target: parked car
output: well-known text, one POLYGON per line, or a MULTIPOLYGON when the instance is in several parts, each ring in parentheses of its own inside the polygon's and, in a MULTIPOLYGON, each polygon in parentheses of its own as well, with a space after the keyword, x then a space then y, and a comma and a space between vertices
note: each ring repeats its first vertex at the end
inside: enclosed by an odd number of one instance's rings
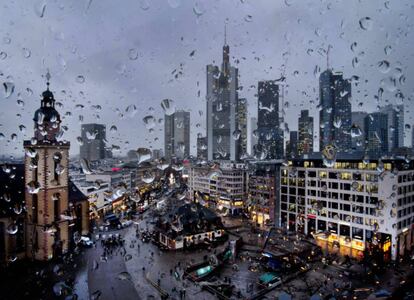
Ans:
POLYGON ((104 220, 107 226, 114 228, 117 228, 121 226, 121 223, 119 219, 116 215, 112 214, 108 215, 107 214, 104 218, 104 220))

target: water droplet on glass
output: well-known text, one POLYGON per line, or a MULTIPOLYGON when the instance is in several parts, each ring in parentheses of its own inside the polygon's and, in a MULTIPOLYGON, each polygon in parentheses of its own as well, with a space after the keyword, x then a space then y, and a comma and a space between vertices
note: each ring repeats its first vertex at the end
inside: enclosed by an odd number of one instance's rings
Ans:
POLYGON ((152 116, 150 115, 145 117, 144 116, 143 121, 147 129, 151 129, 155 127, 156 123, 155 118, 152 116))
POLYGON ((90 167, 89 161, 83 158, 80 161, 80 163, 83 173, 89 175, 87 174, 91 174, 93 173, 90 167))
POLYGON ((252 22, 253 21, 253 17, 250 15, 246 15, 244 18, 245 21, 248 22, 252 22))
POLYGON ((181 0, 168 0, 168 4, 169 4, 171 8, 178 8, 181 4, 181 0))
POLYGON ((1 51, 0 54, 0 60, 3 60, 7 58, 7 53, 3 51, 1 51))
POLYGON ((17 233, 18 231, 18 227, 16 223, 11 223, 7 228, 6 230, 8 234, 13 235, 17 233))
POLYGON ((386 45, 388 46, 385 46, 384 51, 386 55, 390 55, 392 51, 392 47, 390 45, 386 45))
POLYGON ((204 8, 200 2, 196 2, 194 6, 193 5, 193 10, 194 14, 198 17, 202 16, 204 12, 204 8))
POLYGON ((148 0, 140 0, 140 8, 145 11, 147 11, 150 7, 148 0))
POLYGON ((378 61, 377 67, 380 72, 384 74, 389 72, 390 70, 390 63, 388 61, 384 60, 383 60, 379 62, 378 61))
POLYGON ((373 22, 371 18, 369 17, 364 17, 359 20, 359 22, 360 28, 364 30, 371 30, 373 26, 373 22))
POLYGON ((39 183, 35 181, 32 181, 28 183, 26 187, 27 187, 27 189, 28 193, 32 194, 36 194, 38 193, 40 189, 40 185, 39 183))
POLYGON ((76 78, 76 82, 78 83, 82 83, 81 84, 85 82, 85 80, 84 76, 80 75, 79 74, 76 78))
POLYGON ((129 50, 128 55, 128 56, 130 60, 137 60, 139 55, 138 50, 134 48, 133 48, 129 50))
POLYGON ((175 113, 175 104, 173 100, 169 99, 163 99, 161 102, 161 106, 165 114, 169 116, 175 113))
POLYGON ((46 2, 45 0, 41 0, 36 3, 34 8, 35 12, 35 13, 39 18, 43 18, 45 13, 46 7, 46 2))
POLYGON ((239 139, 241 134, 241 130, 237 129, 232 133, 232 136, 234 140, 238 140, 239 139))
POLYGON ((26 58, 30 58, 31 54, 31 51, 27 48, 23 48, 22 51, 23 57, 26 58))
POLYGON ((138 159, 138 164, 142 164, 140 163, 150 160, 152 157, 152 153, 150 149, 146 148, 138 148, 136 152, 138 159))
POLYGON ((125 109, 125 113, 126 113, 128 117, 133 118, 137 112, 137 107, 133 104, 126 107, 128 108, 125 109))
POLYGON ((334 166, 336 161, 336 152, 337 152, 336 148, 332 145, 326 145, 323 150, 322 153, 323 159, 323 163, 326 167, 330 168, 334 166))
POLYGON ((117 279, 122 280, 131 280, 132 277, 131 276, 128 272, 124 271, 126 272, 122 272, 117 275, 117 279))
POLYGON ((13 94, 15 87, 14 83, 10 82, 4 82, 3 85, 3 92, 4 98, 8 98, 13 94))

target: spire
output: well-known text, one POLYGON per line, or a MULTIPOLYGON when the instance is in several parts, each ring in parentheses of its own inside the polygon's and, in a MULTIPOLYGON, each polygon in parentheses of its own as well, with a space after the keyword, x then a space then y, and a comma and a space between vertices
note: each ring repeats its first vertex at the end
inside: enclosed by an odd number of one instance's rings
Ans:
POLYGON ((46 81, 47 87, 47 91, 49 91, 49 88, 51 76, 48 68, 46 75, 45 75, 47 82, 46 81))
POLYGON ((225 21, 224 26, 224 45, 227 45, 227 34, 226 25, 227 25, 225 21))
POLYGON ((327 54, 327 70, 331 69, 330 68, 329 55, 330 49, 333 47, 330 45, 328 45, 327 54))

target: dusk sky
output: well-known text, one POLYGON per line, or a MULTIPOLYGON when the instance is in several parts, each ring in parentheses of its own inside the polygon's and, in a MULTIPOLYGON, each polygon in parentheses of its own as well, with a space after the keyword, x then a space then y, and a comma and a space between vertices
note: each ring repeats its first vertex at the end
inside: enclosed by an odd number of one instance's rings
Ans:
POLYGON ((40 95, 46 87, 44 75, 48 68, 52 77, 50 87, 61 106, 57 108, 67 129, 62 138, 71 141, 71 155, 79 154, 79 145, 76 140, 80 133, 81 123, 78 118, 83 115, 83 123, 101 123, 106 125, 108 145, 118 145, 121 151, 113 154, 125 154, 128 150, 142 147, 163 148, 163 111, 159 103, 165 98, 173 99, 177 109, 191 110, 191 153, 195 154, 196 134, 205 134, 205 113, 206 65, 212 63, 220 64, 226 22, 232 64, 239 68, 240 96, 248 99, 250 117, 257 116, 257 82, 286 76, 284 104, 289 130, 296 130, 300 109, 310 109, 315 119, 316 137, 319 130, 318 107, 318 80, 320 72, 326 69, 326 50, 330 44, 330 64, 334 71, 343 71, 346 78, 354 77, 352 88, 352 111, 374 111, 377 106, 389 103, 405 105, 405 145, 411 145, 411 128, 413 124, 414 98, 413 18, 414 4, 411 0, 389 1, 352 0, 348 1, 280 0, 207 0, 201 1, 179 0, 130 0, 126 1, 100 0, 45 1, 17 0, 0 2, 0 82, 2 89, 0 96, 0 155, 23 155, 23 139, 30 139, 33 135, 33 113, 40 105, 40 95), (150 114, 158 120, 153 132, 149 132, 142 119, 150 114), (374 97, 381 86, 385 90, 379 103, 374 97), (4 88, 14 83, 14 91, 9 97, 4 88), (112 125, 117 126, 117 131, 109 130, 112 125))

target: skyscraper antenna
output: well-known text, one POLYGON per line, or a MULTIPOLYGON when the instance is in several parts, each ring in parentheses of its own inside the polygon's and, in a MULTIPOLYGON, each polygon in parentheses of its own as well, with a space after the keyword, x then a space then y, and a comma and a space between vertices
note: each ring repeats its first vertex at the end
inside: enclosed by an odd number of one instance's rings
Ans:
POLYGON ((224 45, 227 45, 227 32, 226 27, 226 23, 225 21, 224 28, 224 45))
POLYGON ((326 57, 327 55, 327 69, 328 71, 330 67, 329 54, 330 50, 332 46, 330 45, 328 45, 327 52, 326 57))

